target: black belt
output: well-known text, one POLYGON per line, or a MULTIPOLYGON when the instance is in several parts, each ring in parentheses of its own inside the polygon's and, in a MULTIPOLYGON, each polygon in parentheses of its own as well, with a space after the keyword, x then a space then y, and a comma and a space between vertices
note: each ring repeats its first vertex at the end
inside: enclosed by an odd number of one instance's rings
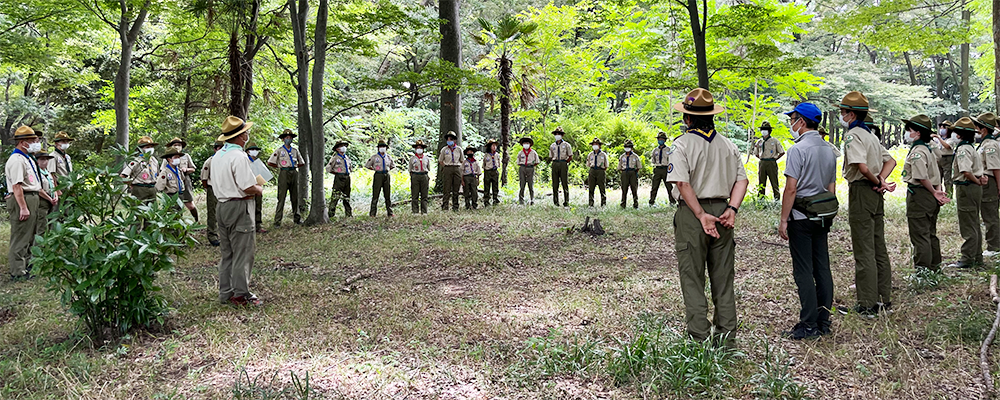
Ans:
POLYGON ((525 165, 521 164, 523 165, 519 165, 520 167, 533 168, 535 167, 533 165, 529 166, 530 165, 525 165))
MULTIPOLYGON (((707 204, 726 203, 728 206, 728 199, 712 198, 707 198, 705 199, 698 199, 698 203, 701 204, 707 204)), ((679 201, 680 206, 686 206, 684 199, 679 201)))
POLYGON ((133 183, 132 186, 145 187, 150 188, 154 188, 155 186, 155 184, 147 184, 133 183))
POLYGON ((345 176, 349 177, 351 175, 348 173, 334 173, 335 176, 345 176))
POLYGON ((568 162, 568 160, 552 160, 552 162, 568 162))
POLYGON ((473 173, 471 174, 466 174, 463 176, 467 177, 472 176, 477 176, 477 174, 473 173))
POLYGON ((280 170, 285 171, 295 171, 296 169, 296 167, 281 167, 280 170))
POLYGON ((411 170, 411 175, 426 175, 429 173, 427 172, 412 172, 411 170))
POLYGON ((388 171, 374 171, 375 174, 388 174, 388 171))
POLYGON ((605 171, 606 169, 607 168, 592 167, 589 169, 594 170, 605 171))
POLYGON ((24 191, 23 194, 26 195, 38 195, 38 191, 24 191))
POLYGON ((761 161, 775 161, 778 159, 774 158, 762 158, 761 161))
POLYGON ((497 168, 493 168, 491 169, 485 169, 485 171, 489 172, 496 171, 499 169, 497 168))
POLYGON ((655 166, 654 169, 666 169, 669 167, 665 166, 655 166))
POLYGON ((637 169, 631 168, 627 168, 623 170, 627 172, 632 171, 637 171, 637 169))
POLYGON ((855 186, 864 186, 873 187, 877 185, 866 179, 863 179, 859 180, 853 181, 848 185, 855 186))
POLYGON ((956 155, 952 154, 948 154, 950 155, 943 155, 940 157, 945 158, 952 157, 952 158, 956 155))
POLYGON ((253 200, 255 196, 251 195, 250 196, 246 196, 241 198, 228 198, 223 199, 221 198, 217 200, 224 202, 233 201, 242 201, 253 200))
POLYGON ((956 185, 963 186, 967 186, 972 184, 972 182, 968 181, 953 181, 953 184, 956 185))

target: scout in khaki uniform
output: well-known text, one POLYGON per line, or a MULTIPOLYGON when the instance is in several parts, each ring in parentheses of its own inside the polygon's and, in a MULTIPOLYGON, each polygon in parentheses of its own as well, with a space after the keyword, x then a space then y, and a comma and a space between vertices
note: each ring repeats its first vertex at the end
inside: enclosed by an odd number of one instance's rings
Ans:
POLYGON ((864 124, 869 128, 870 132, 874 135, 881 141, 882 136, 881 135, 881 129, 874 121, 870 113, 864 120, 864 124))
POLYGON ((462 183, 461 167, 463 155, 462 151, 457 142, 457 134, 450 130, 445 136, 446 140, 446 146, 441 149, 439 155, 439 162, 440 168, 439 179, 441 179, 443 184, 443 197, 442 210, 447 212, 450 199, 453 211, 459 211, 459 193, 462 183))
POLYGON ((422 140, 417 140, 412 146, 414 150, 414 154, 410 157, 409 168, 411 187, 411 210, 413 214, 427 214, 427 210, 429 186, 429 171, 432 161, 430 156, 425 153, 427 146, 422 140))
POLYGON ((377 208, 380 192, 383 196, 387 213, 390 218, 393 214, 391 207, 391 195, 390 172, 395 166, 391 156, 387 154, 388 145, 384 140, 380 140, 377 146, 377 153, 370 158, 365 164, 364 168, 374 171, 372 195, 370 210, 370 216, 374 218, 377 214, 377 208))
POLYGON ((961 256, 959 261, 948 266, 955 268, 970 268, 983 264, 982 247, 982 235, 980 221, 980 213, 983 194, 983 188, 989 180, 984 174, 984 165, 980 156, 973 145, 977 130, 973 121, 969 117, 964 117, 955 122, 951 129, 961 141, 955 148, 955 156, 952 179, 955 186, 955 197, 960 234, 963 239, 961 247, 961 256))
POLYGON ((499 146, 496 140, 491 139, 486 142, 485 149, 483 153, 483 206, 490 207, 491 199, 494 206, 500 205, 500 168, 503 155, 497 152, 499 146))
POLYGON ((736 215, 745 195, 748 184, 739 149, 723 135, 715 130, 713 116, 724 112, 724 108, 714 104, 712 93, 700 88, 689 92, 683 102, 674 105, 674 109, 682 112, 687 131, 674 140, 671 162, 668 166, 668 181, 674 184, 675 196, 681 204, 674 216, 675 244, 681 288, 684 299, 687 331, 693 339, 703 341, 714 333, 716 341, 724 341, 732 335, 737 326, 737 318, 734 289, 735 266, 734 251, 734 230, 736 215), (710 283, 715 315, 711 322, 707 317, 708 307, 705 292, 706 268, 710 283))
POLYGON ((533 139, 529 137, 523 137, 518 141, 522 146, 522 150, 518 152, 517 163, 519 169, 518 174, 520 186, 519 195, 519 204, 524 205, 524 194, 525 186, 527 185, 530 197, 529 204, 533 205, 534 194, 533 185, 535 167, 540 163, 540 159, 536 151, 531 148, 533 145, 533 139))
POLYGON ((65 152, 74 140, 65 131, 59 131, 54 138, 55 149, 50 154, 54 157, 53 161, 49 162, 48 170, 52 174, 56 184, 59 184, 59 179, 68 175, 73 170, 71 157, 65 152))
POLYGON ((41 150, 41 144, 36 134, 30 127, 23 126, 16 129, 13 139, 16 143, 16 147, 6 161, 5 170, 7 187, 11 194, 7 199, 7 209, 9 213, 10 231, 10 240, 8 254, 8 262, 12 280, 28 279, 28 265, 31 257, 30 248, 33 244, 37 222, 39 198, 39 192, 42 188, 41 178, 37 164, 30 154, 41 150))
POLYGON ((828 133, 824 127, 820 126, 817 131, 833 151, 836 158, 838 158, 842 156, 840 149, 835 145, 829 141, 828 137, 828 133))
POLYGON ((273 168, 279 168, 278 181, 278 200, 274 218, 274 226, 280 226, 283 216, 286 194, 290 195, 294 224, 301 224, 297 179, 298 175, 298 169, 306 166, 305 162, 298 149, 292 146, 292 140, 297 136, 290 129, 286 129, 277 137, 283 141, 283 145, 276 149, 266 163, 273 168))
MULTIPOLYGON (((165 162, 157 177, 156 184, 156 190, 171 196, 176 195, 182 200, 190 197, 191 188, 186 185, 184 178, 184 174, 181 170, 181 165, 182 159, 185 154, 179 151, 175 147, 171 147, 162 157, 165 162)), ((184 201, 185 206, 198 222, 198 213, 194 206, 193 202, 188 201, 184 201)))
POLYGON ((483 183, 484 181, 484 206, 487 207, 491 205, 491 199, 493 205, 499 205, 499 186, 500 176, 499 169, 502 164, 502 155, 498 153, 498 144, 495 140, 491 139, 486 142, 484 153, 482 160, 482 168, 484 172, 483 183))
MULTIPOLYGON (((174 148, 180 155, 179 162, 176 166, 183 182, 184 190, 180 192, 180 198, 195 219, 195 222, 199 220, 197 209, 193 203, 194 199, 193 194, 190 189, 194 186, 191 183, 189 174, 196 171, 196 167, 190 155, 183 151, 186 146, 186 142, 178 137, 174 137, 171 141, 167 143, 168 148, 174 148)), ((164 159, 160 166, 159 171, 162 173, 167 170, 168 160, 164 159)))
POLYGON ((911 146, 903 167, 902 176, 907 185, 907 195, 906 199, 908 227, 912 250, 913 265, 919 269, 939 270, 941 262, 940 242, 937 233, 937 220, 941 205, 950 202, 945 192, 941 190, 941 176, 933 151, 929 144, 933 135, 933 124, 927 115, 919 115, 907 120, 902 120, 905 125, 903 140, 911 146))
POLYGON ((652 180, 652 187, 650 195, 649 206, 655 205, 659 187, 662 182, 664 184, 670 204, 676 204, 676 200, 671 195, 673 185, 666 181, 667 171, 667 167, 669 164, 669 157, 672 151, 670 147, 666 145, 667 133, 660 131, 657 136, 658 147, 654 148, 650 156, 650 160, 654 168, 652 180))
POLYGON ((587 158, 588 176, 587 180, 588 190, 588 203, 592 208, 595 204, 594 199, 594 191, 595 187, 599 188, 601 199, 601 207, 606 206, 606 171, 608 167, 608 155, 601 150, 602 143, 599 138, 595 138, 591 143, 593 151, 587 154, 587 158))
POLYGON ((253 175, 248 156, 243 149, 249 140, 248 131, 253 124, 234 116, 227 116, 221 127, 222 134, 216 140, 226 142, 213 158, 210 180, 218 200, 217 213, 221 258, 219 266, 219 301, 224 304, 261 306, 263 302, 248 290, 255 253, 255 237, 253 213, 253 196, 262 192, 263 177, 253 175))
POLYGON ((618 167, 620 171, 620 182, 622 190, 621 203, 621 208, 626 208, 627 204, 627 194, 631 189, 633 200, 633 207, 638 209, 638 197, 637 193, 638 183, 638 170, 642 168, 642 163, 639 155, 634 152, 634 143, 630 140, 626 140, 623 147, 624 152, 619 160, 618 167))
POLYGON ((465 150, 465 158, 462 165, 463 183, 463 191, 465 199, 466 210, 472 209, 474 210, 478 208, 478 195, 479 177, 482 173, 479 164, 475 158, 476 148, 472 146, 468 146, 465 150))
MULTIPOLYGON (((861 92, 853 91, 845 96, 839 104, 841 125, 847 129, 844 138, 844 157, 842 175, 849 184, 849 222, 854 253, 857 303, 853 310, 865 316, 875 316, 880 309, 888 309, 891 305, 891 266, 886 248, 884 228, 884 201, 882 193, 895 190, 895 183, 887 183, 885 179, 897 164, 863 120, 871 110, 867 99, 861 92)), ((845 308, 837 310, 843 313, 850 311, 845 308)))
POLYGON ((549 157, 551 161, 553 200, 555 205, 559 206, 559 186, 561 182, 564 197, 563 207, 567 207, 569 200, 568 171, 568 164, 572 161, 573 153, 572 146, 567 141, 563 140, 564 132, 562 127, 558 127, 552 133, 554 136, 554 141, 549 150, 549 157))
POLYGON ((352 217, 352 211, 350 202, 351 184, 350 174, 353 169, 353 165, 350 159, 346 154, 348 143, 344 141, 339 141, 334 145, 335 153, 331 158, 326 168, 328 173, 334 174, 334 181, 332 186, 329 213, 330 218, 335 217, 338 203, 342 201, 346 217, 352 217))
POLYGON ((759 166, 758 175, 759 179, 758 194, 762 199, 765 195, 766 183, 769 179, 773 192, 774 198, 776 201, 780 200, 780 195, 778 181, 778 167, 777 162, 785 153, 780 141, 771 137, 772 128, 769 123, 765 121, 760 127, 761 138, 754 143, 752 150, 753 155, 759 158, 759 166))
POLYGON ((138 140, 137 147, 139 152, 132 161, 127 164, 120 174, 121 177, 127 180, 132 195, 136 198, 144 202, 149 202, 155 200, 157 192, 155 187, 158 171, 158 164, 153 157, 153 152, 157 144, 148 136, 143 136, 138 140))
MULTIPOLYGON (((255 208, 254 212, 255 228, 256 232, 260 234, 267 233, 267 230, 263 228, 262 217, 262 213, 263 197, 261 193, 254 196, 255 208)), ((251 163, 255 162, 259 157, 262 149, 252 141, 247 144, 246 150, 249 159, 251 163)))
POLYGON ((951 132, 952 122, 945 120, 938 125, 938 130, 934 138, 936 146, 931 147, 935 149, 935 153, 938 157, 938 162, 940 173, 942 177, 942 186, 950 198, 953 193, 953 182, 951 178, 953 174, 952 168, 954 163, 955 151, 960 141, 955 133, 951 132))
POLYGON ((995 135, 995 131, 997 127, 997 119, 995 114, 987 112, 972 119, 977 131, 976 139, 982 140, 978 147, 978 152, 984 165, 984 174, 988 179, 987 185, 983 187, 981 210, 981 215, 985 231, 985 244, 986 250, 983 254, 986 258, 1000 254, 1000 190, 997 183, 1000 178, 1000 143, 995 135))
MULTIPOLYGON (((211 162, 215 153, 207 158, 204 163, 200 175, 202 179, 202 184, 206 191, 207 228, 207 234, 209 242, 212 246, 219 246, 219 240, 217 230, 217 221, 215 212, 218 202, 213 190, 210 179, 211 172, 211 162)), ((225 142, 216 141, 213 146, 214 152, 218 152, 223 146, 225 142)))
POLYGON ((56 182, 54 176, 48 169, 54 158, 48 151, 43 150, 35 154, 35 156, 39 170, 40 181, 42 184, 42 188, 39 192, 39 197, 38 212, 36 218, 36 227, 35 231, 36 235, 42 235, 47 231, 48 221, 47 215, 53 210, 57 209, 59 197, 55 189, 56 182))

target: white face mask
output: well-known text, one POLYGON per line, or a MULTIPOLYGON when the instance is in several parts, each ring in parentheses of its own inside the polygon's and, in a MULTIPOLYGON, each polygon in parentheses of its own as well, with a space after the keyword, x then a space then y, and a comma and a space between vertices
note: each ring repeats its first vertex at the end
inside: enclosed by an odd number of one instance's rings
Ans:
POLYGON ((984 135, 979 131, 977 131, 977 133, 975 135, 975 139, 979 140, 983 139, 984 135))
POLYGON ((337 149, 338 152, 342 154, 345 153, 347 148, 343 146, 337 149))
POLYGON ((625 146, 624 151, 628 153, 632 152, 633 149, 629 147, 626 147, 625 146))
POLYGON ((958 140, 958 134, 954 132, 952 132, 950 138, 956 140, 958 140))
POLYGON ((522 144, 522 146, 524 149, 529 149, 531 145, 527 143, 522 144))
POLYGON ((383 147, 379 147, 378 150, 378 151, 380 154, 384 154, 386 152, 387 148, 383 147))
POLYGON ((152 154, 154 150, 154 148, 152 147, 147 147, 142 149, 142 151, 147 155, 152 154))
POLYGON ((418 154, 422 154, 424 153, 424 149, 422 148, 417 148, 416 150, 415 148, 415 153, 418 154))
POLYGON ((946 136, 947 134, 947 129, 945 128, 940 128, 938 132, 938 134, 942 136, 946 136))
POLYGON ((915 141, 918 136, 919 138, 919 133, 916 132, 912 130, 907 130, 906 135, 904 135, 903 139, 905 144, 911 144, 915 141))
POLYGON ((70 144, 68 143, 62 143, 58 145, 61 150, 67 150, 70 146, 70 144))
POLYGON ((562 135, 555 135, 554 138, 556 142, 557 140, 557 142, 562 140, 562 135))
POLYGON ((592 147, 594 151, 599 151, 600 149, 600 145, 593 145, 592 147))
POLYGON ((848 128, 850 124, 844 119, 844 115, 840 115, 839 120, 840 123, 842 127, 847 128, 848 128))
POLYGON ((260 151, 258 150, 250 150, 249 149, 248 154, 253 157, 257 157, 259 155, 260 151))
POLYGON ((180 160, 179 158, 175 158, 171 160, 171 164, 174 166, 179 166, 180 162, 180 160))
POLYGON ((766 138, 770 136, 770 131, 764 130, 760 132, 764 138, 766 138))
POLYGON ((31 153, 35 153, 40 151, 42 146, 40 142, 35 142, 28 145, 28 151, 31 153))

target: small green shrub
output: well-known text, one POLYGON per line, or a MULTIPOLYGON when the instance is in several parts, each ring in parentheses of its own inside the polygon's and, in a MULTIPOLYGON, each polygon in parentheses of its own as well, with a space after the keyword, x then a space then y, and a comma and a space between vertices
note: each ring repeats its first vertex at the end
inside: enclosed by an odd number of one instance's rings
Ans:
POLYGON ((161 196, 157 201, 145 204, 126 194, 126 188, 118 175, 121 165, 112 168, 102 167, 80 168, 59 183, 64 195, 58 213, 50 214, 50 229, 42 236, 36 236, 36 245, 32 248, 34 272, 45 280, 49 290, 59 295, 62 303, 74 314, 81 317, 95 343, 122 335, 134 328, 146 327, 155 322, 162 323, 168 307, 155 281, 158 274, 173 270, 175 260, 195 241, 187 234, 192 227, 180 218, 178 199, 161 196))
POLYGON ((750 380, 755 385, 753 393, 762 399, 800 400, 808 397, 807 388, 801 385, 795 380, 790 368, 790 363, 787 353, 780 349, 774 349, 764 340, 764 360, 758 365, 758 372, 753 375, 750 380))
POLYGON ((268 379, 263 373, 251 379, 246 369, 241 369, 232 388, 232 400, 306 400, 318 397, 310 383, 310 376, 308 372, 301 378, 292 371, 290 373, 290 382, 286 385, 278 380, 279 371, 275 371, 268 379))

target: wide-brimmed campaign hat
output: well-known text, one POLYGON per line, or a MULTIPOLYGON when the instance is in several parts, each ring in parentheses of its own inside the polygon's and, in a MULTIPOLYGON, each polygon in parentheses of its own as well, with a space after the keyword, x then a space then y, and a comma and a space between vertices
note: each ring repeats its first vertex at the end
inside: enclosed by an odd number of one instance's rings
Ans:
POLYGON ((532 138, 530 137, 521 137, 523 138, 519 139, 519 144, 523 144, 526 142, 530 143, 532 146, 534 142, 532 138))
POLYGON ((497 140, 493 139, 488 139, 484 145, 484 149, 489 152, 490 146, 495 144, 499 146, 499 144, 497 140))
POLYGON ((376 147, 389 147, 387 143, 384 139, 380 139, 376 147))
POLYGON ((173 156, 184 155, 183 151, 179 151, 172 147, 171 147, 160 157, 164 159, 165 159, 169 158, 173 156))
POLYGON ((14 136, 11 138, 16 141, 21 140, 25 140, 36 139, 37 135, 33 129, 27 126, 22 126, 16 129, 14 136))
POLYGON ((221 135, 215 140, 223 141, 227 141, 247 131, 253 126, 254 122, 247 122, 240 118, 230 115, 223 121, 221 128, 221 135))
POLYGON ((478 149, 476 147, 469 145, 471 146, 467 146, 464 150, 463 153, 467 154, 470 152, 474 153, 478 152, 478 149))
POLYGON ((876 125, 873 119, 869 113, 864 120, 864 122, 867 126, 872 127, 876 126, 876 125))
POLYGON ((934 133, 933 124, 932 120, 927 115, 921 114, 908 119, 900 119, 904 124, 908 124, 912 126, 920 131, 928 133, 934 133))
POLYGON ((591 145, 601 145, 603 144, 599 138, 595 138, 591 143, 591 145))
POLYGON ((697 115, 715 115, 724 112, 725 108, 714 103, 714 97, 709 91, 702 88, 696 88, 687 94, 682 102, 676 104, 672 107, 678 111, 686 114, 697 115))
POLYGON ((255 142, 251 141, 247 144, 246 150, 261 150, 261 148, 255 142))
POLYGON ((410 147, 415 148, 421 148, 426 149, 427 147, 427 146, 422 140, 418 140, 410 147))
POLYGON ((59 131, 55 136, 53 142, 57 143, 63 141, 73 141, 76 139, 71 138, 68 134, 68 133, 64 131, 59 131))
POLYGON ((136 145, 136 146, 140 148, 151 145, 154 146, 158 145, 158 143, 154 142, 151 137, 147 136, 142 136, 138 141, 136 145))
POLYGON ((43 159, 50 159, 55 157, 50 154, 51 150, 51 149, 46 148, 44 145, 41 150, 38 152, 34 154, 35 158, 40 160, 43 159))
POLYGON ((338 148, 342 146, 349 146, 349 144, 347 141, 339 140, 335 143, 334 148, 338 148))
POLYGON ((985 112, 973 118, 973 122, 991 129, 997 129, 997 117, 994 113, 990 112, 985 112))
POLYGON ((977 130, 975 125, 971 118, 967 117, 963 117, 956 121, 952 127, 953 130, 957 131, 976 132, 977 130))
POLYGON ((939 126, 943 126, 947 128, 951 128, 953 124, 952 123, 952 122, 948 120, 945 120, 938 124, 939 126))
POLYGON ((657 136, 656 139, 661 139, 666 140, 667 138, 667 136, 665 132, 661 131, 659 131, 657 136))
POLYGON ((773 129, 768 121, 764 121, 759 128, 759 130, 763 131, 765 130, 770 131, 773 129))
POLYGON ((860 91, 852 91, 845 95, 839 104, 833 104, 835 106, 842 109, 855 111, 876 112, 875 109, 870 108, 869 100, 860 91))
POLYGON ((553 130, 552 133, 553 135, 560 134, 558 135, 562 135, 565 133, 562 126, 560 126, 553 130))
POLYGON ((445 134, 445 138, 452 138, 457 140, 458 136, 457 135, 454 131, 450 131, 445 134))
POLYGON ((175 137, 169 141, 166 145, 168 146, 172 146, 177 143, 181 144, 182 147, 186 147, 187 143, 182 139, 178 137, 175 137))
POLYGON ((290 129, 285 129, 282 133, 278 135, 278 139, 282 139, 287 136, 294 138, 298 136, 290 129))
POLYGON ((628 139, 624 141, 623 147, 633 147, 634 149, 634 144, 632 140, 628 139))

